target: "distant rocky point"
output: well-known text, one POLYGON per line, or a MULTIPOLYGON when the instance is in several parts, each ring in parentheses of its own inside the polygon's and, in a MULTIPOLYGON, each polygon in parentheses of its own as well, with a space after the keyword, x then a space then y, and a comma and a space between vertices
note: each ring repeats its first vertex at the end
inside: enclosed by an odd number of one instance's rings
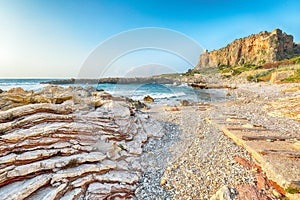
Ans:
POLYGON ((157 84, 172 84, 174 83, 174 79, 169 77, 157 76, 154 76, 150 77, 144 77, 130 78, 122 77, 123 78, 116 77, 109 78, 91 79, 73 79, 73 78, 65 80, 56 80, 44 82, 40 82, 43 84, 102 84, 106 83, 113 84, 152 84, 152 83, 157 84))
POLYGON ((209 52, 205 51, 204 53, 200 55, 200 58, 195 70, 198 70, 202 68, 214 67, 222 65, 233 66, 242 65, 248 63, 258 65, 290 58, 296 55, 300 55, 300 44, 296 44, 293 40, 293 36, 282 32, 280 29, 276 29, 271 32, 264 31, 257 34, 254 34, 244 38, 234 40, 233 42, 222 48, 218 50, 214 50, 209 52))

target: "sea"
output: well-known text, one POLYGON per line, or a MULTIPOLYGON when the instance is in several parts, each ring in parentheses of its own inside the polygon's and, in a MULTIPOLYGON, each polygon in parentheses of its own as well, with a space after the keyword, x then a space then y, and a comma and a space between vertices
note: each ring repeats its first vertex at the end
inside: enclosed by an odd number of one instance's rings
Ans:
MULTIPOLYGON (((156 103, 164 103, 170 105, 177 105, 182 100, 187 100, 191 102, 216 102, 223 101, 227 100, 233 97, 228 97, 227 93, 228 93, 227 89, 196 89, 191 87, 186 84, 179 85, 167 84, 73 84, 71 85, 65 84, 61 87, 75 86, 74 85, 85 87, 91 86, 97 89, 102 89, 110 93, 115 96, 123 96, 142 101, 144 97, 148 95, 154 98, 156 103)), ((15 87, 21 87, 25 90, 30 90, 37 91, 48 85, 40 83, 54 80, 58 79, 0 79, 0 89, 4 91, 8 90, 15 87)))

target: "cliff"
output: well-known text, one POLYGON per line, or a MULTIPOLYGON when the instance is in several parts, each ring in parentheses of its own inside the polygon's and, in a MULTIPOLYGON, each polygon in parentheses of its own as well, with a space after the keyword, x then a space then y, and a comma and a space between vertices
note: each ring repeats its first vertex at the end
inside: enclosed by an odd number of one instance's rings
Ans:
POLYGON ((218 50, 214 50, 210 52, 205 52, 201 55, 198 63, 195 69, 198 70, 201 68, 218 66, 219 65, 228 65, 232 66, 241 65, 245 63, 260 64, 267 62, 272 62, 281 60, 292 57, 294 55, 300 53, 300 48, 299 44, 295 44, 293 40, 293 36, 282 32, 280 29, 276 29, 271 32, 266 32, 266 31, 243 38, 234 40, 233 42, 229 44, 225 47, 218 50))

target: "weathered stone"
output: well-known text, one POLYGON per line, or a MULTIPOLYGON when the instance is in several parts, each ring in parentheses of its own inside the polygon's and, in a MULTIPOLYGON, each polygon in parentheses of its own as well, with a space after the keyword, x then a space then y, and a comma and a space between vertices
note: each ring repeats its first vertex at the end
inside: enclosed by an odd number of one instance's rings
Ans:
POLYGON ((238 193, 238 198, 236 199, 241 200, 248 199, 255 200, 259 200, 261 199, 260 195, 261 196, 258 191, 254 186, 250 185, 241 185, 237 187, 238 193))
POLYGON ((149 116, 132 109, 129 101, 125 98, 117 98, 113 100, 111 95, 105 92, 95 92, 92 88, 88 91, 80 87, 58 87, 48 86, 38 92, 28 91, 19 88, 11 90, 0 95, 0 106, 4 103, 6 107, 0 113, 0 199, 83 199, 104 198, 113 199, 133 197, 134 191, 143 171, 141 164, 142 145, 151 137, 161 137, 160 127, 149 116), (107 188, 107 190, 96 188, 95 186, 102 188, 107 188), (94 182, 101 182, 100 185, 94 182))
POLYGON ((6 156, 0 157, 0 164, 10 163, 15 161, 17 156, 17 155, 13 153, 11 154, 10 154, 6 156))
POLYGON ((270 83, 275 83, 279 82, 284 79, 294 75, 295 73, 295 71, 294 70, 291 70, 287 71, 280 71, 274 72, 271 74, 270 83))
POLYGON ((247 160, 243 158, 239 157, 235 157, 234 159, 241 165, 247 169, 251 169, 252 167, 252 163, 251 163, 247 160))
POLYGON ((233 200, 235 199, 235 195, 230 193, 232 192, 231 191, 229 187, 228 186, 224 186, 220 188, 210 199, 211 200, 233 200))
POLYGON ((165 111, 179 111, 179 108, 175 106, 171 107, 167 107, 166 106, 165 111))
POLYGON ((107 173, 102 175, 95 175, 94 178, 99 181, 102 182, 102 181, 109 182, 109 181, 113 182, 117 182, 124 183, 132 185, 138 182, 139 178, 139 176, 135 173, 124 171, 111 171, 107 173))
POLYGON ((115 165, 117 164, 111 163, 111 165, 97 164, 84 164, 77 167, 73 167, 68 169, 66 169, 56 172, 56 174, 54 174, 51 180, 51 184, 54 184, 55 182, 59 182, 64 179, 67 178, 72 178, 81 176, 83 174, 98 172, 101 172, 113 169, 117 166, 115 165))
POLYGON ((257 189, 260 190, 265 189, 267 186, 266 178, 262 175, 264 174, 259 173, 257 174, 256 175, 257 182, 256 185, 257 189))
POLYGON ((69 163, 73 161, 79 164, 81 163, 88 162, 93 162, 105 160, 106 156, 99 152, 94 152, 90 153, 87 153, 75 155, 67 156, 69 157, 53 158, 28 164, 15 167, 14 169, 8 172, 7 177, 10 178, 18 177, 27 175, 32 173, 36 173, 43 170, 48 170, 56 168, 62 168, 68 166, 69 163))
POLYGON ((218 50, 214 50, 210 52, 205 51, 200 57, 199 61, 195 69, 198 70, 205 67, 215 67, 221 65, 228 65, 232 66, 241 65, 247 63, 258 64, 256 65, 262 64, 265 62, 271 62, 280 60, 291 57, 295 53, 294 48, 293 36, 285 33, 278 29, 276 29, 271 32, 266 32, 266 31, 243 38, 234 40, 233 42, 222 48, 218 50))
POLYGON ((186 100, 185 100, 180 100, 180 106, 188 106, 192 104, 188 101, 186 100))
POLYGON ((19 87, 15 87, 15 88, 10 89, 6 92, 8 93, 23 94, 27 93, 26 92, 23 88, 19 87))
POLYGON ((53 200, 57 199, 57 197, 62 190, 66 188, 67 184, 62 184, 60 185, 56 188, 54 189, 50 192, 45 195, 41 200, 53 200))
POLYGON ((23 181, 16 182, 10 185, 7 185, 3 188, 1 188, 0 193, 0 199, 10 200, 19 199, 24 199, 41 187, 45 185, 49 182, 51 178, 51 174, 49 175, 45 174, 43 175, 37 176, 31 179, 23 181))
POLYGON ((81 194, 82 190, 80 188, 76 188, 76 189, 70 191, 64 194, 64 196, 59 199, 61 200, 72 200, 77 199, 77 197, 81 194))
POLYGON ((133 195, 135 188, 136 187, 125 185, 101 183, 95 182, 97 183, 94 183, 90 184, 87 190, 87 195, 86 195, 88 199, 103 199, 107 198, 109 199, 113 199, 116 197, 122 199, 129 199, 133 195), (111 194, 112 195, 107 195, 107 194, 111 194))
POLYGON ((148 95, 143 98, 144 102, 150 102, 150 103, 154 102, 154 98, 152 98, 152 97, 148 95))

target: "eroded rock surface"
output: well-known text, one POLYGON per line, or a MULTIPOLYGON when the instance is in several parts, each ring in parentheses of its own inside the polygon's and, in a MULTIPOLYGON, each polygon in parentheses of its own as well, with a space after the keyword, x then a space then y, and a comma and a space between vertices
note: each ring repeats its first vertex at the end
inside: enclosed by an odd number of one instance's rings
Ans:
POLYGON ((215 50, 201 54, 198 64, 195 69, 198 70, 201 68, 210 67, 215 67, 219 65, 229 65, 233 66, 240 65, 247 63, 258 64, 262 64, 265 62, 272 62, 285 59, 295 55, 299 54, 299 46, 293 42, 293 36, 282 32, 280 29, 276 29, 271 32, 266 32, 266 31, 243 38, 234 40, 233 42, 222 48, 218 50, 215 50))
POLYGON ((159 124, 148 116, 132 108, 130 102, 123 98, 113 98, 109 93, 86 90, 79 87, 69 87, 65 88, 48 86, 39 92, 27 91, 17 88, 1 94, 0 101, 1 108, 0 115, 0 199, 116 199, 133 197, 138 182, 141 177, 143 170, 140 164, 140 158, 142 154, 142 145, 151 137, 161 137, 159 124))

